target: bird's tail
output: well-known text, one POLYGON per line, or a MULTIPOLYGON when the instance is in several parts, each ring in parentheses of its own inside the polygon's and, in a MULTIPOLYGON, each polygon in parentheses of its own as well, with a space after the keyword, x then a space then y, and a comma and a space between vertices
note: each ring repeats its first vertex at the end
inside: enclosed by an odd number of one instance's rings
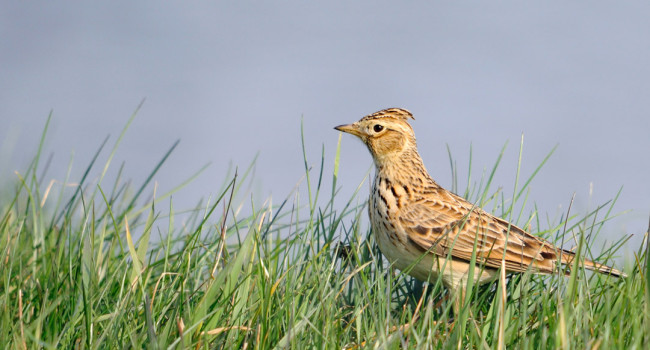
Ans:
MULTIPOLYGON (((628 277, 625 273, 612 267, 603 264, 597 263, 587 259, 582 260, 582 264, 586 269, 607 275, 611 275, 617 277, 628 277)), ((566 250, 562 250, 562 263, 566 265, 571 265, 575 257, 575 253, 566 250)))

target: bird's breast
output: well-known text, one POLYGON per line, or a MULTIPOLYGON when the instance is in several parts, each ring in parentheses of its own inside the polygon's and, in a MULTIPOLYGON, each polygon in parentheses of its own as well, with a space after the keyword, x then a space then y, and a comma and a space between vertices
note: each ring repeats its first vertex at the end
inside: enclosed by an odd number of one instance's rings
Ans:
POLYGON ((375 181, 369 202, 369 216, 371 223, 371 227, 377 243, 383 255, 397 268, 403 269, 411 265, 420 254, 414 251, 408 242, 408 238, 405 232, 399 224, 398 219, 401 208, 405 206, 408 199, 408 194, 404 187, 383 178, 378 177, 375 181))

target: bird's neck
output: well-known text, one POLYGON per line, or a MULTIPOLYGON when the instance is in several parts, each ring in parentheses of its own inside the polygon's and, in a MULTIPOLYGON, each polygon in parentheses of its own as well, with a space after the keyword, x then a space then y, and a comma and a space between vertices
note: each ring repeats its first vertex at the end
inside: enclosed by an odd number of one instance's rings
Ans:
POLYGON ((380 157, 375 157, 376 173, 376 178, 387 178, 394 182, 403 185, 407 185, 418 184, 428 186, 433 185, 438 186, 430 176, 424 165, 422 160, 416 149, 408 149, 401 153, 388 156, 380 157))

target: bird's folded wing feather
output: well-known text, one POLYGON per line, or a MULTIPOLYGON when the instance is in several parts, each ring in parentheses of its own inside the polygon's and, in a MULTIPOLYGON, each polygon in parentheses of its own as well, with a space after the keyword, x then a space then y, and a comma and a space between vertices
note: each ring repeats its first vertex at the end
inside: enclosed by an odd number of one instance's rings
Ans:
POLYGON ((403 209, 398 221, 412 243, 420 249, 445 257, 449 254, 455 258, 469 261, 476 245, 476 261, 489 267, 499 268, 503 258, 507 270, 521 272, 525 271, 533 264, 532 271, 551 272, 555 266, 557 259, 557 249, 549 243, 531 235, 523 230, 476 207, 463 206, 459 201, 452 202, 433 199, 426 199, 411 203, 403 209))

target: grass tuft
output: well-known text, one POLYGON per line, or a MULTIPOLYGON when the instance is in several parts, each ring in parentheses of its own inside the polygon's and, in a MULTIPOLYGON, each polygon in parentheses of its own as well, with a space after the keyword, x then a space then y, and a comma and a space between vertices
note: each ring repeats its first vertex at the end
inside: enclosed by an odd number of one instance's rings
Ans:
MULTIPOLYGON (((253 348, 257 349, 298 348, 364 349, 369 348, 591 348, 614 349, 643 348, 650 340, 650 261, 648 233, 627 272, 630 277, 621 280, 572 268, 570 276, 504 275, 488 286, 471 286, 462 315, 452 326, 450 306, 441 283, 423 284, 388 267, 366 226, 365 199, 356 197, 362 181, 351 198, 339 198, 338 182, 340 138, 332 161, 323 151, 316 170, 304 156, 307 204, 298 189, 276 206, 270 199, 257 209, 252 202, 250 215, 240 215, 242 203, 235 202, 252 167, 226 181, 217 197, 191 210, 179 226, 171 193, 182 190, 187 181, 169 193, 158 195, 151 181, 178 143, 168 149, 143 183, 134 187, 124 181, 121 167, 113 185, 102 182, 132 117, 113 147, 97 181, 93 184, 89 176, 108 141, 103 142, 77 182, 69 171, 64 180, 47 180, 39 173, 43 141, 47 133, 48 119, 34 160, 3 193, 12 193, 0 199, 0 340, 7 348, 253 348), (325 189, 324 163, 333 161, 332 188, 325 189)), ((526 211, 528 187, 554 148, 519 188, 520 171, 510 197, 491 187, 495 172, 503 157, 504 147, 489 174, 476 183, 468 176, 466 189, 459 191, 456 175, 452 186, 469 200, 526 228, 534 224, 539 235, 557 242, 576 246, 579 255, 611 264, 625 238, 604 249, 593 249, 591 243, 612 216, 615 199, 586 214, 567 213, 557 221, 541 219, 536 210, 526 211)), ((456 164, 449 152, 453 175, 457 174, 456 164)))

